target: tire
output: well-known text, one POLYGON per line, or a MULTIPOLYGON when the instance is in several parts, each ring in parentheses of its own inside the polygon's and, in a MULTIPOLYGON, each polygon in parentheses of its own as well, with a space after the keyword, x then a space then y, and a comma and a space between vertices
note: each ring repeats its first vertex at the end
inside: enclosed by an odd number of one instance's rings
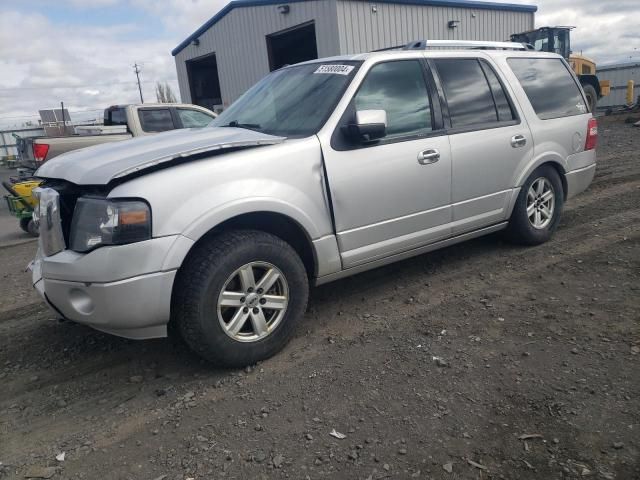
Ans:
POLYGON ((30 218, 23 218, 19 220, 20 227, 24 232, 29 233, 29 223, 34 221, 30 218))
POLYGON ((39 237, 39 230, 36 224, 33 220, 34 219, 29 219, 29 221, 27 225, 27 231, 31 236, 35 237, 39 237))
POLYGON ((306 309, 309 288, 306 270, 299 256, 291 246, 278 237, 264 232, 249 230, 237 230, 210 237, 197 246, 179 270, 172 300, 172 320, 185 341, 193 351, 215 364, 228 367, 243 367, 271 357, 286 345, 306 309), (260 292, 260 284, 266 287, 266 291, 260 292), (254 279, 253 288, 251 281, 251 275, 254 279), (274 310, 267 307, 273 304, 274 310))
POLYGON ((564 202, 564 193, 560 176, 554 168, 548 165, 542 165, 532 173, 522 186, 512 213, 507 230, 507 238, 515 243, 527 245, 538 245, 547 241, 551 238, 559 223, 564 202), (543 190, 541 198, 539 188, 542 184, 543 190), (547 194, 550 190, 552 197, 547 194), (553 204, 548 201, 550 197, 553 204), (528 207, 533 209, 528 211, 528 207))
POLYGON ((20 228, 25 232, 29 234, 34 237, 38 237, 39 236, 39 232, 37 227, 35 223, 32 218, 22 218, 24 219, 20 219, 20 228))
POLYGON ((597 105, 598 98, 597 93, 595 89, 592 85, 588 84, 583 84, 582 86, 585 94, 590 112, 595 112, 597 105))

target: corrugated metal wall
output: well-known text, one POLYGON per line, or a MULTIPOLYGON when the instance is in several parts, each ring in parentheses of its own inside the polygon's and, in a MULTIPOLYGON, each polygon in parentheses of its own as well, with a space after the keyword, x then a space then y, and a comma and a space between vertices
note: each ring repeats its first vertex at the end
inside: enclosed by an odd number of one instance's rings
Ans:
POLYGON ((310 1, 289 3, 290 11, 286 16, 278 12, 276 5, 258 6, 235 8, 208 30, 199 37, 200 46, 189 45, 175 56, 180 91, 182 102, 191 103, 186 65, 186 61, 215 52, 216 56, 223 103, 230 104, 258 80, 269 72, 269 68, 266 35, 280 31, 313 20, 315 24, 317 47, 319 58, 338 54, 339 50, 336 10, 336 0, 314 0, 310 1))
POLYGON ((360 0, 312 0, 287 3, 290 7, 290 13, 284 15, 278 12, 277 5, 253 6, 235 8, 200 36, 198 46, 189 45, 177 54, 175 59, 182 102, 191 103, 186 61, 213 53, 216 54, 223 103, 230 104, 258 80, 269 72, 266 35, 314 20, 319 57, 362 52, 385 47, 405 44, 413 40, 429 39, 506 40, 510 34, 532 29, 534 25, 534 13, 498 10, 424 6, 388 3, 378 3, 360 0), (447 27, 448 20, 460 20, 459 26, 453 30, 447 27), (372 10, 373 5, 377 10, 376 14, 372 10))
POLYGON ((611 80, 611 94, 599 100, 598 107, 621 106, 626 104, 626 92, 628 80, 633 80, 635 84, 634 87, 634 102, 640 94, 640 63, 631 64, 613 65, 605 67, 597 68, 596 74, 598 75, 599 80, 611 80))
POLYGON ((337 2, 341 53, 359 53, 381 48, 405 44, 415 40, 431 39, 504 41, 509 39, 510 34, 531 30, 534 26, 534 13, 497 10, 409 5, 351 0, 337 2), (457 28, 448 28, 449 20, 459 20, 457 28))

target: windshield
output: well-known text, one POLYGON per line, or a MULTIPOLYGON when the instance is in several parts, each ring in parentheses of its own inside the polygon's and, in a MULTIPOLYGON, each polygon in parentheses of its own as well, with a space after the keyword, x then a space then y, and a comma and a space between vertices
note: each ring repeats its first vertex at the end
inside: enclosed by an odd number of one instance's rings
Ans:
POLYGON ((288 67, 275 71, 264 78, 243 95, 209 125, 216 127, 232 127, 245 128, 269 134, 293 138, 305 137, 317 133, 332 111, 355 72, 358 64, 354 62, 319 62, 310 64, 288 67))

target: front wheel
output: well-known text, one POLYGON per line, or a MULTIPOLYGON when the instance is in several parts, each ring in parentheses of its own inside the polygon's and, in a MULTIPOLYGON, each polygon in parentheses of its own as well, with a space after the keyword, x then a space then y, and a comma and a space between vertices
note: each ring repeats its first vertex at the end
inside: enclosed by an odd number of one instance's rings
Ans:
POLYGON ((564 196, 561 179, 557 171, 549 165, 543 165, 535 170, 529 177, 522 186, 512 213, 507 230, 507 235, 509 239, 517 243, 529 245, 535 245, 543 243, 549 240, 556 229, 559 222, 564 201, 564 196))
POLYGON ((178 273, 172 304, 172 318, 186 342, 196 353, 217 364, 232 367, 242 367, 266 359, 281 350, 291 337, 295 326, 305 313, 308 296, 308 281, 305 268, 300 258, 291 246, 279 238, 265 232, 238 230, 223 233, 205 240, 191 253, 178 273))

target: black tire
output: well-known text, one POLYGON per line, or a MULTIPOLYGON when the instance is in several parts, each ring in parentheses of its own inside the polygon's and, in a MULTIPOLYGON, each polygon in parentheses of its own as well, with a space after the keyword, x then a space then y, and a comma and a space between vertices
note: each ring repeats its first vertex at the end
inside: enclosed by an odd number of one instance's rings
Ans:
POLYGON ((34 221, 30 218, 28 223, 27 224, 27 231, 31 236, 35 237, 39 237, 39 231, 38 227, 34 221))
POLYGON ((29 233, 30 233, 29 228, 29 223, 34 221, 30 218, 23 218, 19 220, 20 227, 24 232, 29 233))
POLYGON ((27 233, 33 237, 39 236, 38 227, 36 227, 36 222, 34 222, 32 218, 20 218, 20 227, 23 231, 27 233))
POLYGON ((564 193, 560 177, 556 169, 548 165, 542 165, 535 170, 528 178, 522 186, 512 213, 506 233, 507 238, 515 243, 527 245, 536 245, 541 244, 547 241, 551 238, 559 223, 564 202, 564 193), (534 182, 542 178, 548 180, 553 190, 555 203, 553 212, 551 216, 551 221, 543 228, 535 228, 527 214, 527 203, 529 190, 534 182))
POLYGON ((242 367, 254 364, 275 354, 285 346, 306 309, 309 287, 305 267, 295 250, 280 238, 264 232, 248 230, 235 230, 210 237, 197 245, 178 272, 172 300, 172 319, 184 340, 197 354, 218 365, 230 367, 242 367), (225 332, 218 317, 218 298, 228 279, 241 267, 251 262, 266 262, 276 267, 285 278, 288 286, 288 304, 280 321, 266 337, 249 342, 238 341, 225 332))
POLYGON ((583 84, 582 86, 585 94, 590 112, 595 112, 597 106, 598 98, 597 93, 595 89, 592 85, 588 84, 583 84))
POLYGON ((29 234, 34 237, 38 237, 39 236, 39 232, 37 227, 35 223, 32 218, 24 218, 20 219, 20 228, 25 232, 29 234))

